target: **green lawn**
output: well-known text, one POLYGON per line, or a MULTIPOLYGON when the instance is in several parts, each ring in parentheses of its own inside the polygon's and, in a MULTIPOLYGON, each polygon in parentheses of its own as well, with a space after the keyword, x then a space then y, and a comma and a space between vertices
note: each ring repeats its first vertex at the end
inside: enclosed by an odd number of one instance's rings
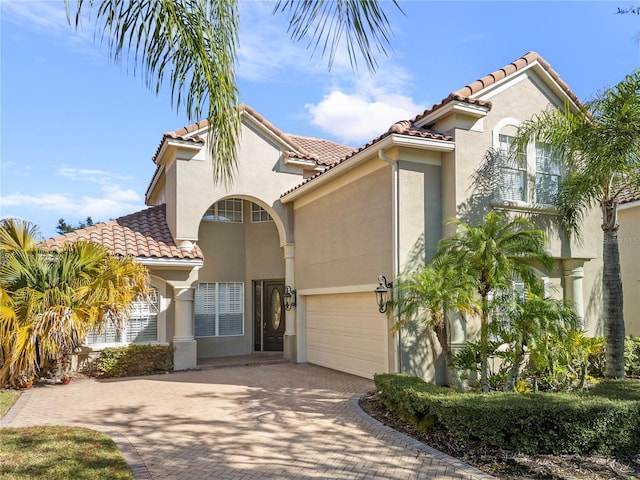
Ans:
POLYGON ((86 428, 54 426, 37 426, 33 427, 0 429, 0 479, 7 480, 42 478, 49 480, 75 479, 79 480, 106 479, 133 479, 128 465, 114 442, 105 434, 86 428))
POLYGON ((19 397, 20 393, 16 391, 12 390, 0 390, 0 418, 4 416, 17 400, 19 397))

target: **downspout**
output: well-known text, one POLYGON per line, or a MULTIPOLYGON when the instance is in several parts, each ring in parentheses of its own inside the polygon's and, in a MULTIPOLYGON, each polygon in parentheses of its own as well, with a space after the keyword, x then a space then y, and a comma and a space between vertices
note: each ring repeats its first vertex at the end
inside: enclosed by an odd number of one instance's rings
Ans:
MULTIPOLYGON (((399 169, 397 161, 387 156, 382 148, 378 152, 378 157, 393 166, 392 183, 392 212, 393 234, 392 248, 393 250, 393 281, 396 282, 399 275, 399 267, 400 263, 399 252, 399 169)), ((397 345, 397 371, 402 373, 402 346, 401 329, 397 329, 397 334, 398 338, 397 345)), ((397 317, 397 308, 393 315, 395 320, 397 317)), ((394 296, 396 295, 397 289, 394 289, 394 296)))

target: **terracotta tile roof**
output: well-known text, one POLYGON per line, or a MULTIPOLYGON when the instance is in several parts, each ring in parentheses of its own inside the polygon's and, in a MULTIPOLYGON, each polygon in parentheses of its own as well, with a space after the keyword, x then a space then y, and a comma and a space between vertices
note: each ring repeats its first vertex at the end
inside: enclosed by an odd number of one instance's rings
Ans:
POLYGON ((342 158, 350 154, 354 151, 354 148, 347 146, 328 140, 291 134, 287 134, 296 144, 301 146, 306 151, 311 153, 313 159, 315 159, 319 164, 326 165, 330 165, 337 162, 342 158))
POLYGON ((104 245, 109 248, 112 253, 119 256, 132 256, 140 258, 187 259, 203 259, 203 253, 196 244, 189 252, 178 247, 173 239, 166 222, 166 209, 164 204, 153 207, 107 222, 101 223, 46 240, 41 243, 43 247, 54 251, 66 243, 81 240, 87 240, 104 245))
MULTIPOLYGON (((286 150, 285 154, 290 158, 298 158, 310 160, 322 165, 328 165, 337 161, 342 157, 353 151, 353 148, 327 140, 284 133, 251 107, 242 103, 238 108, 241 113, 247 113, 273 134, 284 142, 292 150, 286 150)), ((208 121, 204 120, 174 131, 165 132, 153 158, 154 163, 166 140, 177 140, 204 145, 204 137, 193 134, 208 126, 208 121)))
POLYGON ((476 99, 472 97, 482 90, 536 62, 547 71, 547 72, 574 103, 581 106, 581 102, 577 96, 551 67, 549 63, 536 52, 531 51, 521 57, 505 66, 451 93, 439 103, 434 105, 414 118, 412 122, 417 122, 424 117, 434 112, 453 101, 459 101, 491 108, 491 102, 476 99))
POLYGON ((618 198, 620 204, 628 203, 636 201, 640 201, 640 189, 632 190, 630 187, 622 191, 618 198))
POLYGON ((518 59, 505 66, 458 90, 452 93, 452 95, 459 95, 464 97, 471 96, 477 93, 481 90, 499 81, 536 62, 542 66, 553 79, 576 104, 580 105, 582 103, 577 96, 551 67, 550 64, 535 51, 531 51, 518 59))
POLYGON ((295 187, 287 191, 280 196, 282 197, 296 190, 335 167, 343 163, 362 151, 379 142, 390 135, 396 134, 435 140, 448 141, 454 140, 450 135, 439 133, 428 129, 420 128, 416 128, 412 122, 404 120, 395 123, 389 128, 387 132, 372 140, 358 149, 354 150, 350 153, 339 160, 329 165, 327 169, 308 178, 295 187))

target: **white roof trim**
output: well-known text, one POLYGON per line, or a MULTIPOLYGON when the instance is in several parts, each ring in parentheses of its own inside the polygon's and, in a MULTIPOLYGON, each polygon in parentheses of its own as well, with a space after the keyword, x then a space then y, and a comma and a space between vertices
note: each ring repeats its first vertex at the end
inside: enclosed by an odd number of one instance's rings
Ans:
POLYGON ((637 207, 640 207, 640 200, 636 200, 628 202, 619 204, 618 209, 619 210, 624 210, 637 207))
POLYGON ((419 138, 398 134, 391 134, 330 169, 318 177, 311 180, 287 194, 280 199, 283 204, 291 202, 303 195, 323 185, 335 177, 340 175, 354 168, 366 160, 373 158, 379 158, 375 154, 380 150, 387 149, 393 146, 408 147, 442 152, 455 150, 455 142, 449 141, 419 138))
POLYGON ((204 263, 202 259, 186 259, 164 258, 136 257, 136 260, 143 265, 149 267, 162 267, 172 269, 200 268, 204 263))
POLYGON ((414 123, 416 127, 422 127, 425 125, 431 124, 440 118, 452 112, 479 119, 487 116, 489 109, 487 106, 476 105, 457 100, 454 100, 449 102, 442 107, 435 110, 427 115, 418 122, 414 123))

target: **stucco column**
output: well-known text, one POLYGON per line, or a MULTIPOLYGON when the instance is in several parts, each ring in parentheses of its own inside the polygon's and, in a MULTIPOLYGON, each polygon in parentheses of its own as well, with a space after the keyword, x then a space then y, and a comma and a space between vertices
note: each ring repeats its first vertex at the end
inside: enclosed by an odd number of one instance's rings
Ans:
POLYGON ((573 302, 581 326, 584 328, 584 305, 583 282, 584 274, 583 261, 569 260, 563 261, 565 293, 564 298, 569 301, 573 302))
POLYGON ((173 346, 175 347, 174 358, 174 370, 183 370, 196 368, 197 364, 197 343, 194 337, 193 325, 194 313, 194 288, 174 288, 174 327, 173 346))
MULTIPOLYGON (((284 357, 293 361, 296 359, 296 348, 295 341, 296 331, 295 327, 297 306, 291 308, 291 310, 285 312, 284 352, 284 357)), ((295 248, 294 244, 290 243, 283 246, 284 251, 285 269, 285 284, 295 290, 295 248)))

